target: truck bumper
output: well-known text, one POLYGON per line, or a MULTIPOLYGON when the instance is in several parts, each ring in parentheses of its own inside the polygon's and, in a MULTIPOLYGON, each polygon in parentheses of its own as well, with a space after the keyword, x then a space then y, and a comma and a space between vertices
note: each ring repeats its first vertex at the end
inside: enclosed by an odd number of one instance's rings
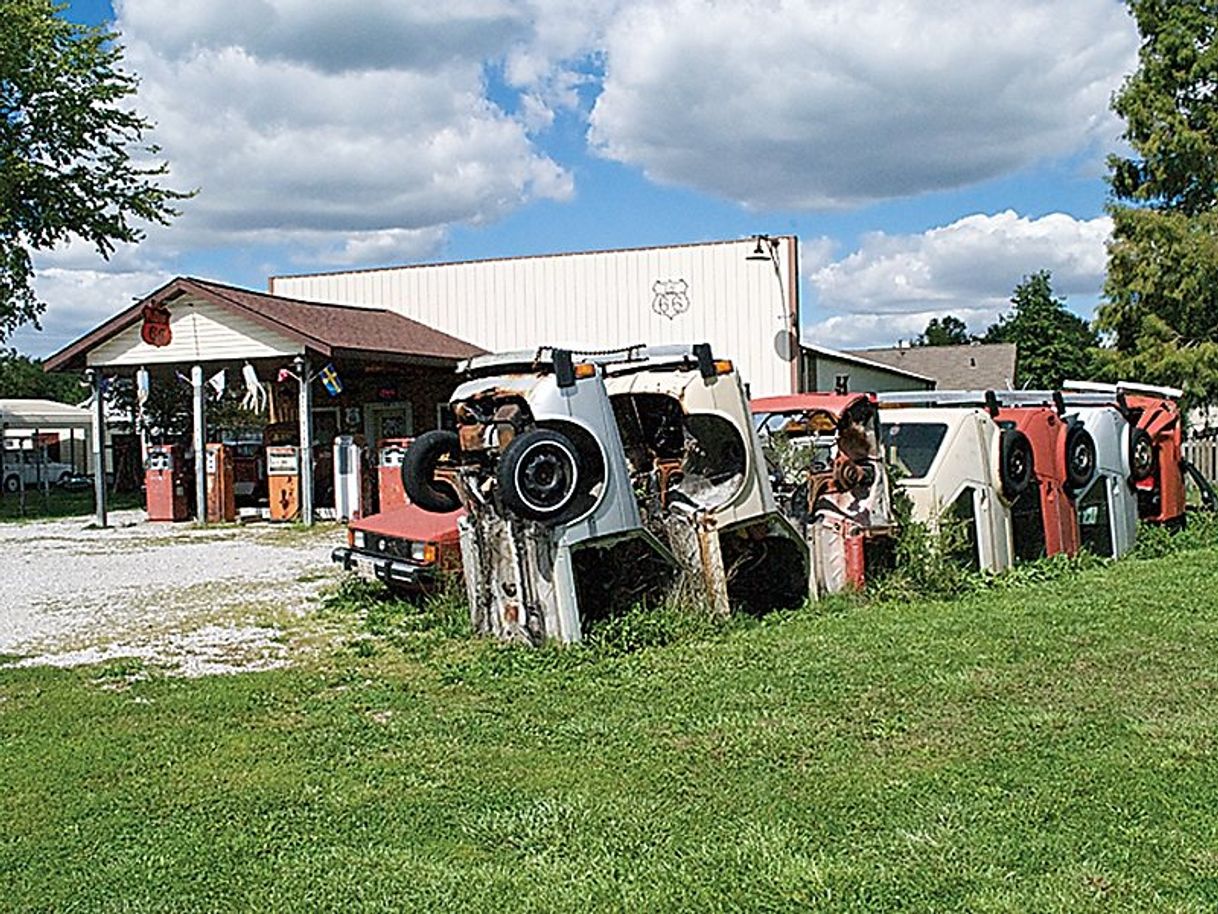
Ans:
POLYGON ((341 565, 345 570, 358 572, 375 578, 390 586, 410 590, 421 590, 436 580, 434 569, 430 566, 422 566, 398 559, 389 558, 346 547, 337 547, 332 551, 331 558, 333 562, 341 565))

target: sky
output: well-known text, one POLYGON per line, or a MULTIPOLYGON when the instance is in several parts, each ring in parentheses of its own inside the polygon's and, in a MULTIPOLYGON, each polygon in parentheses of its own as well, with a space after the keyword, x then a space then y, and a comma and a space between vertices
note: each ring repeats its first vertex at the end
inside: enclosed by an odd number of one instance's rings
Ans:
POLYGON ((104 260, 78 242, 36 256, 37 290, 48 306, 40 331, 23 328, 9 342, 32 356, 52 353, 176 275, 192 275, 264 290, 269 275, 786 234, 799 236, 802 330, 805 340, 837 348, 892 344, 918 335, 930 318, 954 313, 979 334, 1004 310, 1022 277, 1045 268, 1073 311, 1089 317, 1102 289, 1108 233, 1105 156, 1121 150, 1121 122, 1108 110, 1112 94, 1136 65, 1138 35, 1123 3, 1111 0, 972 0, 967 4, 902 0, 445 0, 71 0, 65 16, 120 32, 126 67, 142 80, 134 105, 152 121, 173 188, 198 190, 169 228, 149 226, 145 240, 104 260))

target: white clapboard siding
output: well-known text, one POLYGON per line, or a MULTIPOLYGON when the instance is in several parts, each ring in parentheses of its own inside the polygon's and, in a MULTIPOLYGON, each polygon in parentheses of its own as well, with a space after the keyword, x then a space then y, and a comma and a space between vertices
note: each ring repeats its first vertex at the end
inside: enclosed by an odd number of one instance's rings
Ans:
POLYGON ((298 354, 303 351, 300 344, 257 323, 212 303, 189 298, 175 300, 169 305, 172 340, 166 347, 153 347, 142 341, 140 321, 88 352, 87 363, 91 366, 108 366, 227 361, 298 354))
POLYGON ((634 344, 710 342, 717 356, 733 358, 755 396, 788 393, 793 389, 793 364, 784 335, 798 306, 792 272, 795 238, 778 238, 778 272, 770 261, 748 261, 756 243, 753 239, 617 251, 565 254, 271 278, 272 293, 305 300, 387 308, 493 352, 559 344, 578 349, 614 348, 634 344), (686 293, 672 297, 680 313, 662 314, 657 306, 657 282, 686 293))

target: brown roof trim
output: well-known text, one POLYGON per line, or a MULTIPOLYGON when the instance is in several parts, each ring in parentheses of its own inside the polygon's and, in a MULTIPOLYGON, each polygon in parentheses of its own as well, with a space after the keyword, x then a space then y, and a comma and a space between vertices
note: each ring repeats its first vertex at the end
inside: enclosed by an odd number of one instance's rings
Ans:
MULTIPOLYGON (((563 251, 501 257, 393 265, 349 270, 340 270, 271 275, 268 279, 268 290, 273 290, 275 281, 279 279, 293 279, 386 272, 386 271, 458 266, 555 258, 672 250, 682 248, 718 246, 755 242, 757 233, 738 238, 700 241, 687 243, 588 250, 563 251)), ((768 235, 776 240, 798 240, 796 235, 768 235)))
POLYGON ((342 351, 354 357, 371 356, 421 364, 453 365, 460 359, 481 351, 478 347, 420 324, 392 310, 304 301, 190 277, 177 277, 44 361, 44 371, 59 371, 83 368, 89 351, 139 321, 144 307, 150 303, 170 303, 186 295, 213 303, 299 344, 326 359, 342 351), (324 313, 336 312, 383 316, 395 329, 407 324, 423 331, 433 345, 438 340, 454 350, 451 354, 440 351, 411 352, 407 343, 396 348, 380 349, 373 340, 366 348, 335 344, 324 336, 301 328, 311 314, 316 321, 318 312, 322 308, 324 313), (309 309, 298 323, 290 323, 291 311, 283 312, 283 305, 309 309), (267 300, 268 309, 273 304, 281 310, 278 317, 261 311, 255 306, 260 299, 267 300))
POLYGON ((179 282, 180 278, 170 281, 147 296, 49 357, 43 361, 44 371, 51 372, 80 368, 84 367, 84 356, 87 351, 129 326, 138 320, 143 309, 148 302, 153 300, 179 282))

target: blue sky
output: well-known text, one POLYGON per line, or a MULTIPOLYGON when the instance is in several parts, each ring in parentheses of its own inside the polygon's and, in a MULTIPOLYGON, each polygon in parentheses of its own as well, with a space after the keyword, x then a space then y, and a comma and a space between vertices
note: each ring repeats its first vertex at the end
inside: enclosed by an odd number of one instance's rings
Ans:
POLYGON ((152 117, 176 186, 199 188, 178 222, 104 264, 79 244, 38 257, 39 291, 49 303, 43 331, 21 330, 12 343, 36 355, 53 351, 175 274, 192 274, 262 289, 269 274, 697 241, 765 233, 800 236, 804 337, 829 346, 882 345, 915 335, 930 317, 955 312, 979 332, 998 314, 1021 276, 1046 267, 1074 310, 1088 315, 1102 286, 1106 235, 1104 156, 1118 147, 1120 128, 1107 101, 1136 61, 1137 35, 1117 0, 1072 0, 1068 13, 1050 0, 979 0, 952 12, 933 0, 881 0, 865 6, 845 0, 452 0, 444 5, 367 0, 118 0, 73 0, 66 15, 87 22, 111 21, 123 36, 127 66, 142 77, 139 108, 152 117))

